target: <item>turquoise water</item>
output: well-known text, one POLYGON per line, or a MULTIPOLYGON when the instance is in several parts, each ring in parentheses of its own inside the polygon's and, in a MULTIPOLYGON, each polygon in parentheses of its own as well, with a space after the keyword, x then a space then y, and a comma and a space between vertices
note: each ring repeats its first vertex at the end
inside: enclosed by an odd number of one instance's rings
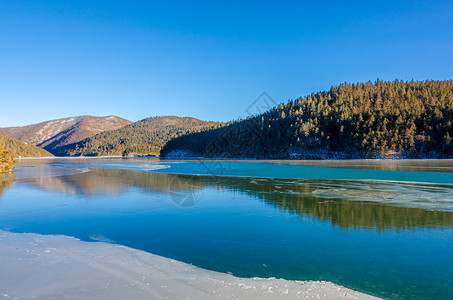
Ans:
POLYGON ((421 163, 423 171, 410 171, 410 164, 396 171, 387 167, 357 168, 358 162, 353 162, 354 168, 292 165, 259 162, 199 161, 180 162, 143 160, 74 160, 26 161, 21 163, 14 177, 0 177, 0 229, 16 232, 32 232, 44 234, 63 234, 89 241, 103 241, 120 244, 190 263, 204 268, 246 277, 277 277, 302 280, 327 280, 367 293, 390 299, 453 299, 453 173, 450 162, 430 168, 431 162, 421 163), (430 172, 440 167, 443 172, 430 172))
MULTIPOLYGON (((248 177, 269 178, 305 179, 362 180, 374 180, 415 182, 447 184, 453 185, 453 164, 447 164, 449 172, 404 171, 365 169, 339 168, 312 166, 270 163, 256 161, 252 162, 246 161, 183 161, 143 161, 130 159, 121 161, 109 161, 101 160, 88 162, 88 164, 80 163, 77 166, 82 166, 114 169, 118 168, 136 171, 148 172, 150 171, 177 174, 188 174, 212 176, 248 177)), ((368 162, 364 160, 364 165, 368 162)), ((426 161, 428 165, 431 161, 426 161)))

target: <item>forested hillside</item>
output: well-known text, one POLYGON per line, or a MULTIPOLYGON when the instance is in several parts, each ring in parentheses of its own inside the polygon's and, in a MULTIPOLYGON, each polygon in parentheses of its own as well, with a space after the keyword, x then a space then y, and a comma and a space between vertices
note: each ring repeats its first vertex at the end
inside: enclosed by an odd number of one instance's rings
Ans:
POLYGON ((36 146, 27 144, 16 139, 10 137, 0 136, 0 146, 8 151, 14 157, 52 157, 53 155, 47 151, 36 146))
MULTIPOLYGON (((14 169, 14 163, 16 162, 13 156, 7 151, 2 147, 0 145, 0 173, 7 172, 8 172, 14 169)), ((0 197, 3 189, 3 180, 0 180, 0 197)))
POLYGON ((374 83, 344 84, 333 86, 330 90, 316 93, 287 102, 264 113, 234 122, 228 126, 214 130, 200 132, 180 137, 169 142, 163 149, 161 155, 170 157, 185 154, 208 157, 284 158, 358 158, 395 157, 430 157, 434 158, 453 157, 452 137, 453 133, 453 81, 402 82, 404 81, 384 82, 378 80, 374 83))
POLYGON ((207 122, 192 118, 187 117, 183 118, 172 116, 166 116, 164 117, 154 117, 145 119, 126 126, 116 130, 103 132, 79 142, 58 149, 55 155, 64 156, 77 156, 81 155, 88 156, 106 156, 110 155, 115 156, 122 155, 126 156, 133 155, 159 155, 161 148, 170 140, 178 137, 182 135, 203 130, 218 128, 223 124, 214 122, 207 122))

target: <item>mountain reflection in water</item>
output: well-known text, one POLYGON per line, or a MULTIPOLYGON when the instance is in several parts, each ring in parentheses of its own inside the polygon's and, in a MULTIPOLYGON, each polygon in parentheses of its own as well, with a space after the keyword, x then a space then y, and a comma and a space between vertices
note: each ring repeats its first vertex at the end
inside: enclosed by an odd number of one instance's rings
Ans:
POLYGON ((1 198, 4 191, 7 188, 12 184, 15 178, 15 173, 13 172, 7 172, 9 173, 4 173, 0 174, 0 205, 1 203, 1 198))
MULTIPOLYGON (((93 195, 104 194, 115 196, 124 192, 132 186, 144 189, 150 192, 172 195, 177 194, 181 197, 199 197, 193 202, 203 201, 201 191, 207 187, 247 194, 267 204, 288 212, 310 218, 327 221, 344 229, 375 229, 448 228, 453 227, 453 212, 449 211, 453 198, 453 187, 444 185, 431 185, 403 183, 330 180, 299 180, 197 176, 182 175, 109 169, 93 169, 89 172, 69 175, 23 179, 29 184, 48 191, 77 194, 88 197, 93 195)), ((2 181, 5 186, 10 181, 2 181)), ((4 186, 0 186, 0 192, 4 186)))

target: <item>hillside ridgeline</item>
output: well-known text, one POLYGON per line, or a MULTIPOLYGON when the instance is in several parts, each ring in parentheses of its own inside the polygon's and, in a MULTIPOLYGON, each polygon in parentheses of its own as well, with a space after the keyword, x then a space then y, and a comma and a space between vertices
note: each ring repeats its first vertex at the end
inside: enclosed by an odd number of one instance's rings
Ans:
POLYGON ((44 122, 37 124, 19 127, 0 128, 0 135, 12 137, 29 144, 35 145, 53 153, 60 147, 75 143, 104 131, 115 130, 131 123, 130 121, 114 116, 103 117, 85 116, 66 118, 44 122))
POLYGON ((79 142, 60 148, 54 153, 59 156, 124 156, 147 155, 159 155, 162 147, 170 140, 177 137, 191 133, 218 128, 224 124, 220 123, 202 121, 194 118, 186 117, 165 116, 163 117, 152 117, 139 121, 116 130, 103 132, 79 142))
POLYGON ((225 127, 189 134, 169 141, 162 150, 161 155, 168 157, 198 156, 216 158, 270 158, 289 159, 362 158, 380 158, 385 157, 404 158, 453 158, 452 138, 453 134, 453 81, 402 82, 404 81, 384 82, 378 80, 374 83, 342 84, 338 86, 333 86, 330 90, 316 93, 287 102, 264 113, 234 122, 225 127))

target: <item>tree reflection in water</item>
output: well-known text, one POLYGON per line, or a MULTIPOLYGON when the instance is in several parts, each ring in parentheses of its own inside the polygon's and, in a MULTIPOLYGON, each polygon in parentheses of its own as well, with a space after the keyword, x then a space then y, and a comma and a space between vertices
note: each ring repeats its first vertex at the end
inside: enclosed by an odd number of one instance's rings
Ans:
MULTIPOLYGON (((119 195, 132 186, 159 193, 168 194, 175 204, 185 207, 196 205, 200 201, 210 201, 203 198, 204 188, 213 187, 220 190, 228 190, 246 194, 287 212, 309 218, 327 221, 344 229, 377 229, 381 231, 388 229, 453 228, 453 212, 443 209, 442 205, 453 202, 453 186, 384 182, 327 180, 295 180, 252 178, 194 176, 109 169, 93 169, 87 173, 63 176, 34 178, 25 180, 30 184, 50 191, 80 194, 86 196, 100 194, 119 195)), ((8 180, 3 185, 10 184, 8 180)))

